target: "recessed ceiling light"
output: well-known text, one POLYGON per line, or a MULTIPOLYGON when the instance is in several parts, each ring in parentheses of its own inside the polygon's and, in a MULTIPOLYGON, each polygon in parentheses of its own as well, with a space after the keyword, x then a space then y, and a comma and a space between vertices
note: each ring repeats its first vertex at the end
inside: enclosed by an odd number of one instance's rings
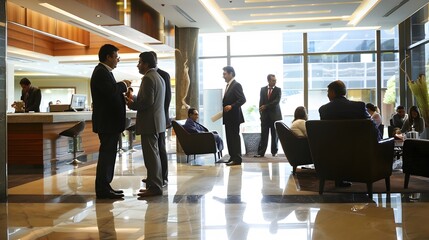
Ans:
POLYGON ((331 26, 333 24, 329 23, 324 23, 320 24, 320 26, 331 26))
POLYGON ((291 25, 286 25, 286 27, 291 28, 296 26, 297 25, 289 24, 291 25))
POLYGON ((96 17, 99 18, 102 16, 99 14, 97 14, 96 17))

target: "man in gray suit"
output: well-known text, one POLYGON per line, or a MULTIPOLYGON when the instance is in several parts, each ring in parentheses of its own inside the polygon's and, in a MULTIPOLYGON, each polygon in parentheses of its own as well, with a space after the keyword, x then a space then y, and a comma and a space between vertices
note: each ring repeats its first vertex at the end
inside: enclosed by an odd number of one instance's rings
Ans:
POLYGON ((136 134, 141 134, 141 142, 145 166, 147 167, 146 190, 141 189, 138 196, 143 198, 151 196, 162 195, 162 189, 163 181, 161 169, 161 164, 158 146, 158 140, 159 134, 166 131, 166 123, 164 110, 165 90, 165 84, 163 78, 156 72, 156 61, 152 53, 148 52, 142 52, 139 57, 138 68, 140 73, 144 75, 140 87, 137 97, 133 95, 133 99, 128 99, 128 105, 130 109, 137 110, 136 123, 136 134))

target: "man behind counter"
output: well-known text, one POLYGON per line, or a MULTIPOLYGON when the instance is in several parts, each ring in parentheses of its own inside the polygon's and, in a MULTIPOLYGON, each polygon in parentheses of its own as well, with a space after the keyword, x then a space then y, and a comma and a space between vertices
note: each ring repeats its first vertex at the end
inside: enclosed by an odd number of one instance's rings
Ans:
MULTIPOLYGON (((34 86, 32 86, 30 80, 27 78, 23 78, 20 80, 20 84, 22 88, 22 94, 20 99, 24 102, 24 111, 27 112, 33 111, 36 112, 40 112, 41 94, 41 93, 40 89, 34 86)), ((17 103, 15 101, 12 105, 12 107, 15 107, 17 103)))

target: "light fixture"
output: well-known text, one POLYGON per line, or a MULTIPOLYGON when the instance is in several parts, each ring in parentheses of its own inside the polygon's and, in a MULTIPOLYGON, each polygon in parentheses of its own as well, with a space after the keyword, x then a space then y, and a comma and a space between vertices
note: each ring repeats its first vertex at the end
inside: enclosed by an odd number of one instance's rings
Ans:
POLYGON ((97 31, 90 28, 94 28, 101 32, 115 37, 124 40, 129 43, 145 48, 145 51, 154 51, 156 50, 144 43, 138 42, 137 42, 126 37, 113 31, 111 31, 101 26, 95 24, 89 21, 77 16, 57 7, 45 2, 44 3, 40 3, 38 4, 42 6, 65 16, 74 20, 82 24, 82 26, 83 26, 90 31, 94 31, 97 32, 97 31))
POLYGON ((364 0, 359 6, 356 10, 352 15, 348 24, 348 25, 355 26, 374 8, 381 0, 364 0))
POLYGON ((230 31, 232 28, 232 26, 229 20, 214 0, 199 0, 200 2, 218 23, 224 30, 225 31, 230 31))

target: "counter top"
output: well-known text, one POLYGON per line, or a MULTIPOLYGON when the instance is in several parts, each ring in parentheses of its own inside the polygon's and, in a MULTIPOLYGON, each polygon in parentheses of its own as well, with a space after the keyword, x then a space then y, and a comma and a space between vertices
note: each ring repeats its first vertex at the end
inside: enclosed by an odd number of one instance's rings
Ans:
MULTIPOLYGON (((7 123, 54 123, 69 122, 88 121, 92 121, 92 111, 80 111, 78 112, 54 112, 32 113, 11 113, 7 114, 7 123)), ((126 116, 130 118, 136 118, 136 111, 127 111, 126 116)))

